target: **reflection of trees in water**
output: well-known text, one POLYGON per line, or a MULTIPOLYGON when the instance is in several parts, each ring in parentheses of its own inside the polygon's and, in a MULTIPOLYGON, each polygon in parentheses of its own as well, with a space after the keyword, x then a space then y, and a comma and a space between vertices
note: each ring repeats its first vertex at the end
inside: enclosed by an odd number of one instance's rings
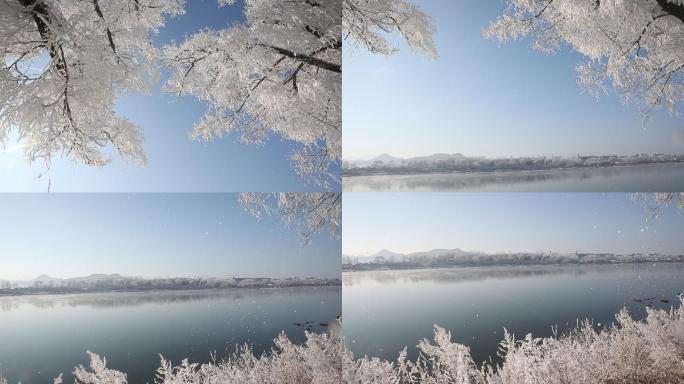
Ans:
POLYGON ((564 275, 577 276, 592 272, 597 272, 613 270, 615 266, 607 265, 574 265, 570 266, 512 266, 490 267, 459 267, 407 270, 364 271, 358 272, 344 272, 343 277, 343 286, 350 286, 358 285, 370 281, 384 284, 434 282, 439 283, 452 283, 476 281, 491 279, 512 279, 517 278, 540 277, 551 275, 564 275))
POLYGON ((70 307, 111 308, 140 306, 145 305, 156 305, 193 302, 206 302, 220 300, 237 301, 252 298, 259 298, 290 295, 311 292, 340 291, 340 286, 334 287, 302 287, 271 289, 233 289, 206 291, 142 292, 126 292, 96 293, 61 295, 32 295, 0 297, 0 310, 4 312, 18 310, 20 306, 29 305, 41 309, 46 309, 70 307))
POLYGON ((344 177, 344 191, 362 191, 413 190, 444 191, 486 189, 493 186, 500 187, 514 187, 524 184, 536 183, 563 182, 569 181, 578 182, 594 178, 604 178, 623 174, 627 174, 636 170, 644 171, 653 170, 651 165, 644 166, 621 166, 597 168, 564 169, 529 171, 484 172, 464 173, 442 173, 403 175, 388 175, 344 177))

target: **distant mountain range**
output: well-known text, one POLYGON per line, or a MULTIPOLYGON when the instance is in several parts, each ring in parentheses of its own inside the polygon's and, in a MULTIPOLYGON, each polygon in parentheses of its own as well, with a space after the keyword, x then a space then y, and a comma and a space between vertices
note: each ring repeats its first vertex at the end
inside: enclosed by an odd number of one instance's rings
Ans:
POLYGON ((355 263, 373 263, 382 260, 396 262, 406 262, 419 257, 437 257, 443 255, 463 255, 467 253, 459 248, 453 249, 435 249, 428 251, 405 254, 395 252, 385 249, 379 251, 373 254, 364 256, 354 256, 344 255, 342 256, 348 260, 354 260, 355 263))
POLYGON ((468 157, 459 153, 450 154, 442 153, 433 154, 428 156, 423 156, 407 158, 403 158, 395 157, 385 153, 368 160, 346 160, 349 166, 353 165, 360 168, 369 167, 380 164, 387 166, 396 166, 394 167, 406 166, 412 163, 424 162, 429 164, 433 164, 450 160, 479 159, 483 157, 468 157))
POLYGON ((372 255, 360 256, 343 255, 343 270, 395 269, 445 266, 510 265, 559 264, 594 264, 617 263, 668 262, 684 262, 684 255, 670 255, 634 253, 625 255, 609 253, 578 252, 572 253, 538 252, 521 252, 489 253, 466 251, 459 248, 452 249, 435 249, 427 251, 404 254, 384 249, 372 255))
POLYGON ((499 158, 471 157, 459 153, 451 154, 440 153, 427 156, 404 158, 394 157, 388 154, 383 154, 369 160, 343 160, 343 176, 357 176, 377 174, 399 174, 445 172, 478 172, 512 170, 535 170, 590 167, 606 167, 610 166, 684 162, 684 155, 648 154, 641 154, 625 156, 611 155, 587 156, 551 156, 521 157, 499 158))
POLYGON ((65 279, 52 277, 46 274, 42 274, 31 280, 20 280, 16 281, 0 280, 11 283, 17 287, 21 288, 32 287, 37 285, 44 286, 62 286, 71 283, 97 282, 118 280, 137 279, 139 278, 125 277, 117 273, 111 274, 92 274, 88 276, 81 277, 67 278, 65 279))

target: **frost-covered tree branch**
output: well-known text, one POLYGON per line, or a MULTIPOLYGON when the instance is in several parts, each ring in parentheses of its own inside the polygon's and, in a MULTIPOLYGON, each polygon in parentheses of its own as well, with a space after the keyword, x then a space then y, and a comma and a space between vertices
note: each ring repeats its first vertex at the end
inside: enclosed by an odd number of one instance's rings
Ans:
POLYGON ((4 145, 13 131, 22 142, 29 162, 42 158, 48 165, 53 155, 60 154, 90 165, 104 165, 108 160, 104 152, 107 146, 113 146, 123 158, 144 164, 146 159, 142 146, 142 132, 127 119, 114 115, 113 106, 118 95, 147 91, 158 76, 158 53, 149 38, 163 25, 165 16, 182 14, 183 0, 114 0, 108 1, 0 0, 0 56, 2 60, 0 74, 0 144, 4 145))
POLYGON ((655 108, 665 107, 672 113, 677 113, 684 100, 684 3, 679 0, 507 0, 508 6, 504 14, 483 31, 485 36, 503 41, 531 36, 535 48, 550 52, 555 51, 564 43, 586 57, 588 61, 577 68, 578 83, 595 95, 608 91, 608 82, 626 103, 634 103, 642 106, 646 120, 655 108))
MULTIPOLYGON (((179 95, 192 95, 209 104, 205 115, 192 131, 191 137, 208 141, 232 132, 240 133, 243 143, 263 143, 273 134, 298 143, 302 146, 292 154, 291 159, 298 173, 305 178, 325 187, 339 180, 339 175, 330 171, 330 167, 341 160, 341 25, 342 5, 339 0, 293 1, 248 0, 245 7, 246 23, 216 31, 206 30, 189 37, 183 43, 167 46, 164 51, 164 60, 174 73, 166 85, 166 90, 179 95)), ((223 5, 233 1, 222 1, 223 5)))
POLYGON ((684 211, 684 192, 660 192, 658 193, 632 193, 632 199, 643 207, 644 213, 645 211, 647 221, 657 219, 661 211, 674 203, 679 211, 684 211))
POLYGON ((341 233, 342 193, 328 192, 326 193, 240 193, 240 202, 245 210, 257 218, 267 215, 278 215, 285 225, 298 232, 302 244, 309 244, 312 240, 313 236, 323 231, 326 227, 331 238, 339 238, 341 233))
POLYGON ((413 51, 430 58, 437 58, 437 50, 433 39, 436 29, 430 17, 423 12, 418 6, 410 2, 402 0, 343 0, 344 7, 342 20, 344 36, 353 46, 362 47, 371 52, 390 55, 398 51, 397 47, 391 44, 386 37, 392 33, 399 33, 413 51))

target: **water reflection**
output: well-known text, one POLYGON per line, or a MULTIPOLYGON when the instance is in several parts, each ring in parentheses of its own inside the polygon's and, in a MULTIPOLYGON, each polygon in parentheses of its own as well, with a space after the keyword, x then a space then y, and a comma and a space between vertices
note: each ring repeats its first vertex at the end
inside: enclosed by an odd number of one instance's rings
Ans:
MULTIPOLYGON (((491 279, 503 279, 537 277, 561 274, 578 276, 587 273, 586 269, 576 265, 570 266, 523 266, 517 267, 513 266, 477 267, 459 267, 439 269, 420 269, 412 270, 343 272, 343 286, 351 287, 369 282, 374 282, 382 284, 413 283, 429 282, 447 284, 471 281, 481 281, 491 279)), ((600 269, 601 265, 596 267, 600 269)))
POLYGON ((585 191, 606 192, 610 191, 629 192, 677 191, 684 190, 684 164, 649 164, 647 165, 623 166, 599 168, 586 168, 528 171, 490 172, 455 173, 401 175, 384 175, 343 177, 343 188, 345 192, 382 191, 541 191, 585 191))
POLYGON ((249 298, 255 298, 282 295, 297 291, 316 290, 316 287, 306 288, 257 289, 236 289, 189 291, 168 291, 134 292, 93 293, 81 294, 39 295, 29 295, 0 297, 0 311, 5 312, 19 309, 23 306, 30 306, 41 309, 49 309, 71 307, 107 308, 130 307, 141 306, 149 304, 156 304, 161 305, 165 304, 191 302, 209 302, 219 299, 234 301, 249 298))

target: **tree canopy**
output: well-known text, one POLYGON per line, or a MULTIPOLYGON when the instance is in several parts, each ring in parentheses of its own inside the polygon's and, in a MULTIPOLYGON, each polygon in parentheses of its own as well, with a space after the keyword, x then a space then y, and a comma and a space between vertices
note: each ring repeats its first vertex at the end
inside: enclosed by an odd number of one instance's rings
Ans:
POLYGON ((665 107, 672 113, 676 113, 684 100, 684 1, 678 0, 507 0, 508 7, 500 17, 484 30, 484 36, 504 41, 526 37, 532 37, 533 47, 542 51, 553 52, 565 44, 586 57, 587 61, 577 67, 578 83, 595 95, 609 91, 609 85, 625 102, 640 105, 647 120, 655 108, 665 107))
POLYGON ((29 161, 41 159, 49 163, 52 156, 59 153, 90 165, 105 165, 108 160, 104 149, 112 145, 123 158, 143 164, 147 161, 142 146, 142 130, 125 118, 114 113, 113 108, 117 96, 139 92, 148 93, 158 76, 158 54, 149 37, 164 25, 164 16, 182 14, 183 0, 121 0, 99 1, 3 0, 0 3, 0 55, 3 66, 0 72, 0 144, 5 144, 11 131, 15 131, 22 142, 29 161))

